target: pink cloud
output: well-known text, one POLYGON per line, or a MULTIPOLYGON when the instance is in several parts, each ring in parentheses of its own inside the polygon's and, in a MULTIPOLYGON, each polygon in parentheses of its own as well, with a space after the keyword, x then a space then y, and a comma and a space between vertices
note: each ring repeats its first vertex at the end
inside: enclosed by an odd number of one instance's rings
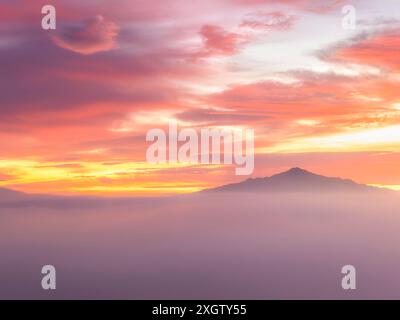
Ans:
POLYGON ((266 144, 274 140, 281 141, 287 138, 291 138, 295 135, 302 136, 308 136, 340 132, 344 128, 358 128, 370 125, 394 125, 398 123, 398 115, 385 108, 385 106, 398 100, 398 82, 379 76, 366 78, 362 76, 358 77, 351 77, 332 74, 317 74, 310 72, 291 72, 290 74, 299 81, 291 84, 267 81, 242 85, 232 85, 226 90, 209 96, 204 100, 204 104, 216 106, 231 111, 202 113, 194 112, 181 114, 187 120, 216 121, 231 124, 236 124, 241 121, 243 125, 249 125, 262 132, 267 127, 271 141, 263 140, 266 144), (306 119, 315 120, 317 124, 307 127, 295 128, 298 119, 306 119), (378 97, 378 101, 372 101, 361 97, 378 97), (274 137, 275 132, 279 134, 279 138, 274 137), (235 113, 241 116, 234 118, 235 113))
POLYGON ((227 31, 221 27, 214 25, 204 25, 201 29, 200 34, 203 39, 204 46, 203 50, 198 54, 201 56, 224 55, 232 55, 238 52, 240 44, 243 44, 246 40, 244 36, 237 33, 233 33, 227 31))
POLYGON ((119 28, 115 23, 106 21, 103 16, 99 15, 85 20, 78 24, 65 27, 55 36, 54 35, 53 40, 59 47, 85 55, 88 55, 113 49, 117 47, 116 38, 119 32, 119 28))
POLYGON ((254 29, 273 30, 287 30, 292 28, 297 19, 297 17, 293 15, 286 14, 280 11, 276 11, 274 12, 259 12, 247 15, 243 21, 240 26, 242 27, 254 29))

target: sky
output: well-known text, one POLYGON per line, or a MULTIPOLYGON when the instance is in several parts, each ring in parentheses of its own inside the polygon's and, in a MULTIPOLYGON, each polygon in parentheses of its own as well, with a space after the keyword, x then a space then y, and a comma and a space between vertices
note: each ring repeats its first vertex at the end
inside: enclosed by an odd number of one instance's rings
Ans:
POLYGON ((210 187, 243 180, 229 165, 149 164, 146 160, 146 133, 153 128, 165 128, 170 120, 177 121, 180 128, 220 128, 253 129, 255 133, 255 167, 252 177, 266 176, 297 166, 325 175, 349 178, 361 183, 400 189, 400 89, 400 13, 398 0, 211 0, 194 1, 178 0, 114 0, 52 0, 57 13, 57 30, 43 30, 41 8, 48 2, 35 0, 1 0, 0 9, 0 186, 31 193, 117 195, 158 195, 193 192, 210 187), (354 6, 357 18, 355 29, 344 28, 342 8, 346 5, 354 6))

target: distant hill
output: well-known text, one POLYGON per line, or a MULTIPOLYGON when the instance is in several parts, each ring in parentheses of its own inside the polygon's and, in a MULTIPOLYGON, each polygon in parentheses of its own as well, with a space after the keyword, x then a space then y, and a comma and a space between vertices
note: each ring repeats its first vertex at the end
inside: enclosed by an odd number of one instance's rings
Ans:
POLYGON ((270 177, 260 178, 250 178, 242 182, 226 185, 212 189, 206 190, 206 192, 220 192, 224 191, 229 192, 340 192, 354 192, 377 191, 390 191, 388 190, 369 186, 356 183, 352 180, 333 177, 328 177, 316 174, 300 168, 295 167, 285 172, 274 175, 270 177))
POLYGON ((8 201, 12 201, 21 200, 29 197, 30 196, 22 192, 15 191, 8 189, 4 188, 0 188, 0 201, 3 202, 8 201))

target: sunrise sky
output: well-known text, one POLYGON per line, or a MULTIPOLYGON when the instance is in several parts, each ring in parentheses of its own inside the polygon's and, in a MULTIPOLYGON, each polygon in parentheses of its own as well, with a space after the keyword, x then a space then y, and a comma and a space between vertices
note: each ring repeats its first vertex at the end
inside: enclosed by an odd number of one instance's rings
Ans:
POLYGON ((255 130, 256 157, 253 177, 265 176, 297 166, 325 175, 349 178, 362 183, 400 188, 400 5, 398 0, 200 0, 116 0, 112 1, 94 0, 2 0, 0 8, 0 186, 32 193, 122 195, 135 194, 162 194, 190 192, 247 178, 236 176, 231 166, 211 166, 182 164, 149 165, 145 158, 149 143, 144 140, 148 129, 166 127, 169 120, 177 120, 181 128, 229 127, 255 130), (57 8, 57 29, 49 32, 41 29, 41 7, 50 3, 57 8), (342 7, 347 4, 355 6, 358 20, 354 31, 342 28, 342 7))

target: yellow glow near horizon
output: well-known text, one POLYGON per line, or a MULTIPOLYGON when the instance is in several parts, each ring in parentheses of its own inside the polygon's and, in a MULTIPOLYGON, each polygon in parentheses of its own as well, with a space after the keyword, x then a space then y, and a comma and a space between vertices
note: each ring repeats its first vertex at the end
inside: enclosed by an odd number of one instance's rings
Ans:
POLYGON ((97 186, 83 187, 81 188, 77 187, 69 188, 66 193, 77 194, 109 195, 113 196, 117 194, 120 195, 137 194, 142 195, 167 194, 183 194, 195 192, 211 187, 208 185, 201 184, 197 185, 194 183, 190 184, 180 183, 150 183, 145 185, 135 186, 128 185, 114 186, 97 186))
MULTIPOLYGON (((186 163, 178 163, 150 165, 146 162, 127 162, 107 164, 103 162, 49 162, 37 160, 12 160, 0 160, 0 170, 8 173, 9 178, 0 182, 0 186, 27 192, 67 194, 126 194, 135 193, 139 194, 176 193, 187 193, 201 190, 210 186, 202 182, 195 181, 185 182, 176 181, 170 182, 160 180, 159 171, 196 167, 197 165, 186 163), (139 179, 144 173, 149 181, 139 179), (104 183, 103 179, 108 179, 104 183)), ((202 165, 202 167, 209 167, 213 168, 220 167, 220 165, 202 165)))
POLYGON ((393 185, 377 184, 367 184, 370 186, 381 188, 388 189, 396 191, 400 191, 400 185, 393 185))

